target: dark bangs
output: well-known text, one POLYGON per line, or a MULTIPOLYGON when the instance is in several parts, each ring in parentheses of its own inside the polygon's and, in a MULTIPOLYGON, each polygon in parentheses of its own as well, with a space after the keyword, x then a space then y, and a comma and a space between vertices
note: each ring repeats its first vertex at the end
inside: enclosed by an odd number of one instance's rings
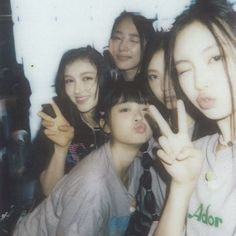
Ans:
POLYGON ((149 99, 148 92, 144 89, 143 85, 142 87, 138 81, 133 81, 131 82, 119 80, 117 81, 110 81, 105 87, 100 94, 98 101, 98 104, 96 108, 95 117, 97 121, 101 118, 107 120, 111 111, 112 107, 118 104, 129 102, 135 102, 141 104, 147 104, 149 103, 149 99))

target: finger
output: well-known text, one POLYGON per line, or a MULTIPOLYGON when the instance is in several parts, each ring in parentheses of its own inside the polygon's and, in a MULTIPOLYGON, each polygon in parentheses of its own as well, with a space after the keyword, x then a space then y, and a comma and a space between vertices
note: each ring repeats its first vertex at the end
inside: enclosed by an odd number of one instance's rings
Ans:
POLYGON ((161 136, 158 140, 158 142, 161 147, 167 155, 171 155, 172 151, 171 147, 168 140, 165 136, 161 136))
POLYGON ((43 119, 42 124, 45 128, 53 127, 54 125, 54 121, 50 121, 44 120, 43 119))
POLYGON ((188 133, 187 120, 186 112, 184 104, 182 100, 178 100, 177 102, 177 106, 178 122, 178 128, 179 132, 186 133, 188 133))
POLYGON ((68 125, 62 125, 58 127, 59 130, 65 132, 70 130, 70 126, 68 125))
POLYGON ((57 116, 62 116, 62 114, 59 108, 55 102, 53 101, 51 104, 56 115, 57 116))
POLYGON ((168 137, 169 136, 174 133, 171 130, 169 125, 166 121, 162 116, 160 112, 157 110, 155 106, 151 105, 149 107, 149 111, 152 116, 159 126, 162 133, 164 135, 168 137))
POLYGON ((54 120, 55 119, 45 113, 41 111, 37 113, 38 116, 44 120, 51 121, 53 122, 54 120))
POLYGON ((49 136, 53 136, 57 134, 57 131, 52 130, 48 129, 45 129, 44 132, 45 135, 49 136))
POLYGON ((180 161, 184 160, 188 158, 201 158, 202 154, 201 156, 201 151, 198 150, 198 149, 191 147, 184 147, 177 156, 176 159, 180 161))
POLYGON ((174 159, 170 158, 170 156, 165 153, 162 149, 160 149, 157 151, 157 155, 160 160, 166 164, 171 165, 173 164, 173 160, 174 159))

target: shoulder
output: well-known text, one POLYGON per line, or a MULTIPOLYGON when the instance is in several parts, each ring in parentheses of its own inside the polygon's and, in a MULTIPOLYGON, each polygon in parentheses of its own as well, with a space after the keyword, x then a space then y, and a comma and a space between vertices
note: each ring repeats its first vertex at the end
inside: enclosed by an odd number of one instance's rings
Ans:
POLYGON ((193 142, 195 147, 200 149, 204 149, 208 146, 210 145, 214 145, 215 141, 217 140, 219 135, 217 134, 219 133, 215 133, 215 134, 205 136, 193 142))
POLYGON ((69 173, 64 179, 62 185, 64 189, 64 192, 73 191, 74 188, 82 188, 86 191, 88 191, 91 187, 91 190, 103 185, 105 181, 109 174, 110 164, 109 160, 107 156, 107 150, 106 146, 107 144, 104 145, 100 147, 100 148, 93 151, 85 158, 78 163, 69 173))

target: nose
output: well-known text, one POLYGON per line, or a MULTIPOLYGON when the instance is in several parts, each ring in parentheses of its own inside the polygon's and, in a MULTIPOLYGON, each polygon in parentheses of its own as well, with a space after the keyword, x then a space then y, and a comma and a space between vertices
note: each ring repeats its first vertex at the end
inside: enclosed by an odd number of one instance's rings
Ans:
POLYGON ((84 86, 83 83, 77 80, 75 83, 75 85, 74 90, 75 94, 79 94, 84 90, 84 86))
POLYGON ((129 47, 128 44, 128 40, 126 39, 122 39, 120 42, 119 47, 120 51, 127 51, 129 47))
POLYGON ((140 109, 136 111, 135 116, 135 122, 141 121, 144 117, 144 112, 140 109))
POLYGON ((211 75, 206 72, 208 71, 204 70, 198 71, 196 69, 195 74, 195 86, 197 90, 203 90, 209 86, 209 82, 211 75))

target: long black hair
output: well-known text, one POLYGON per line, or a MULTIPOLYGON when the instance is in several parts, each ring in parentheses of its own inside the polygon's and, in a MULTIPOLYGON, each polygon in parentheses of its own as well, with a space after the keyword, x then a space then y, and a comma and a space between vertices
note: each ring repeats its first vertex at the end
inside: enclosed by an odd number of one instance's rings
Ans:
MULTIPOLYGON (((154 37, 153 40, 148 43, 146 47, 142 65, 141 70, 141 75, 139 78, 140 82, 147 90, 149 94, 150 98, 150 102, 157 107, 160 112, 161 112, 165 119, 169 119, 171 112, 167 108, 154 94, 148 82, 148 68, 151 61, 155 53, 156 53, 160 50, 164 50, 164 61, 166 57, 166 48, 168 44, 168 37, 169 33, 167 32, 162 31, 160 32, 156 32, 154 37)), ((164 69, 164 80, 166 80, 166 67, 162 69, 164 69)), ((166 96, 165 92, 164 94, 164 98, 166 96)))
POLYGON ((77 60, 88 60, 91 64, 95 66, 97 70, 97 89, 96 93, 100 94, 99 93, 100 89, 103 85, 104 81, 104 75, 103 77, 104 69, 104 63, 103 56, 96 50, 90 46, 86 46, 88 47, 83 47, 75 49, 72 49, 64 53, 59 64, 58 70, 56 75, 55 84, 55 89, 57 96, 55 99, 61 109, 63 114, 70 124, 74 127, 76 127, 79 121, 80 117, 78 109, 75 105, 70 99, 66 93, 65 88, 65 84, 64 75, 66 67, 77 60))
POLYGON ((110 38, 112 39, 113 36, 119 24, 125 19, 130 18, 135 26, 136 28, 140 39, 141 55, 140 64, 139 66, 140 68, 143 61, 143 58, 146 45, 151 41, 152 41, 155 36, 155 32, 154 28, 152 24, 154 20, 155 19, 149 19, 137 13, 133 12, 131 12, 123 11, 115 20, 112 28, 110 38))
MULTIPOLYGON (((189 113, 197 119, 202 119, 207 121, 204 115, 193 106, 187 97, 182 90, 179 83, 174 61, 174 55, 173 55, 175 44, 176 39, 179 32, 192 23, 196 21, 201 23, 207 28, 214 38, 216 42, 222 57, 223 62, 229 85, 231 95, 232 109, 233 111, 235 104, 235 93, 233 84, 229 75, 226 56, 229 53, 225 50, 235 51, 236 41, 236 14, 231 4, 225 0, 199 0, 192 2, 189 8, 184 11, 181 15, 177 17, 171 31, 168 49, 168 57, 167 61, 168 73, 173 80, 175 87, 177 95, 183 99, 188 108, 190 106, 189 113), (226 42, 223 45, 222 41, 226 42)), ((235 118, 232 114, 231 124, 232 130, 235 130, 235 118)), ((209 127, 209 124, 212 124, 213 130, 218 131, 215 125, 208 120, 206 128, 209 127)), ((236 137, 236 133, 232 133, 233 139, 236 137)))

